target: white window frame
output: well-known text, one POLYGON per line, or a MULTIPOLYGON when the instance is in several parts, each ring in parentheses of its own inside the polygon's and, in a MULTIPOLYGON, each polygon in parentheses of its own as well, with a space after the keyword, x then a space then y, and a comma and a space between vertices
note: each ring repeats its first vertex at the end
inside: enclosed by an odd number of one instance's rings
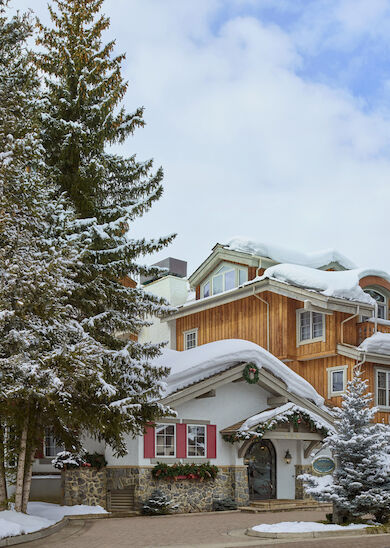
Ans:
POLYGON ((390 398, 389 394, 390 380, 390 368, 388 369, 378 367, 374 369, 375 373, 375 404, 380 410, 384 410, 389 411, 390 409, 390 398), (386 398, 388 405, 380 405, 378 402, 378 375, 379 371, 386 374, 386 398))
POLYGON ((53 429, 50 427, 46 427, 44 433, 43 448, 43 452, 44 458, 55 458, 58 453, 65 450, 65 448, 62 444, 61 446, 54 445, 54 448, 59 450, 53 455, 48 455, 46 451, 48 447, 53 447, 52 445, 48 446, 47 446, 46 442, 46 438, 50 436, 52 436, 55 440, 53 433, 49 431, 53 429))
POLYGON ((343 366, 335 366, 327 368, 328 380, 328 398, 342 395, 346 390, 348 370, 348 364, 343 366), (336 372, 340 372, 341 370, 343 373, 343 389, 340 391, 334 391, 333 388, 332 375, 336 372))
POLYGON ((198 346, 198 328, 193 329, 189 330, 183 332, 183 339, 184 343, 183 346, 184 350, 188 350, 192 348, 194 348, 198 346), (187 343, 187 336, 194 334, 195 334, 195 345, 190 348, 188 348, 187 343))
POLYGON ((387 320, 388 318, 388 298, 386 294, 378 288, 376 287, 367 287, 363 289, 365 290, 364 291, 368 293, 369 291, 374 292, 383 297, 384 300, 383 303, 379 303, 384 307, 384 318, 380 318, 378 314, 378 319, 382 319, 387 320))
POLYGON ((173 426, 174 432, 174 439, 173 443, 174 449, 174 454, 172 455, 158 455, 157 452, 157 434, 158 436, 157 428, 155 428, 155 458, 165 458, 169 459, 172 458, 176 458, 176 423, 157 423, 156 426, 162 427, 173 426))
POLYGON ((205 424, 187 424, 186 427, 186 452, 187 458, 207 458, 207 425, 205 424), (189 439, 188 434, 188 429, 191 427, 200 427, 204 428, 205 433, 204 440, 205 440, 204 445, 205 454, 203 456, 193 455, 189 456, 189 442, 188 444, 189 439))
POLYGON ((321 313, 322 317, 323 332, 320 337, 311 338, 303 340, 300 339, 301 329, 300 330, 301 320, 301 315, 306 312, 310 313, 310 332, 312 335, 313 315, 313 311, 307 310, 304 308, 300 308, 302 309, 297 309, 296 314, 296 335, 297 347, 306 344, 317 342, 325 342, 326 338, 326 315, 321 313))
MULTIPOLYGON (((204 288, 208 282, 209 283, 210 289, 209 296, 214 295, 213 290, 213 279, 217 276, 222 275, 217 273, 223 266, 230 267, 230 270, 224 273, 231 271, 235 271, 235 285, 233 289, 239 287, 240 283, 239 278, 240 270, 246 271, 246 281, 248 281, 248 275, 249 273, 248 266, 244 265, 240 265, 224 261, 219 263, 216 269, 212 273, 201 285, 201 298, 205 298, 204 295, 204 288)), ((223 275, 223 290, 215 294, 220 295, 226 291, 225 286, 225 278, 223 275)))

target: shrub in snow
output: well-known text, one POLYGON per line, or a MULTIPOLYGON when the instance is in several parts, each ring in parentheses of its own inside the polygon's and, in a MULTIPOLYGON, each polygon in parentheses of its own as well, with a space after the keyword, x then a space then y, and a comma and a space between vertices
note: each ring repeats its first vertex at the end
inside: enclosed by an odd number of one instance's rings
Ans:
POLYGON ((159 515, 170 514, 178 509, 178 505, 173 503, 171 499, 160 490, 155 490, 147 501, 144 502, 142 509, 142 513, 146 515, 159 515))
POLYGON ((345 522, 353 516, 357 517, 369 513, 373 514, 378 521, 383 522, 390 516, 389 436, 389 429, 385 425, 373 422, 377 408, 370 407, 372 400, 371 394, 367 394, 367 381, 361 381, 361 372, 358 371, 353 380, 349 382, 340 409, 335 409, 336 419, 336 432, 330 432, 325 441, 325 446, 331 449, 337 464, 333 477, 333 481, 325 481, 321 478, 307 474, 299 476, 304 482, 306 492, 314 498, 322 502, 330 502, 334 504, 334 511, 333 520, 340 522, 345 522))
POLYGON ((237 504, 233 499, 229 498, 226 498, 222 499, 214 499, 213 502, 213 511, 221 511, 236 510, 237 508, 237 504))
POLYGON ((74 469, 78 468, 87 464, 81 455, 72 453, 68 451, 63 451, 58 453, 55 458, 51 461, 54 468, 61 470, 70 469, 74 469))

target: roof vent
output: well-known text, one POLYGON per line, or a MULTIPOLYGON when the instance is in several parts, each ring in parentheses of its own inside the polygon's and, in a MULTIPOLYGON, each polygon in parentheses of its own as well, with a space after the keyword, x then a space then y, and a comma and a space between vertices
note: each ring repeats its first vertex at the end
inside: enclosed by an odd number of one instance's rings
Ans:
POLYGON ((144 285, 150 283, 155 280, 169 275, 175 276, 181 278, 185 278, 187 275, 187 263, 188 262, 170 257, 163 260, 156 262, 151 266, 158 266, 167 269, 167 272, 162 273, 159 277, 147 277, 141 276, 140 283, 144 285))

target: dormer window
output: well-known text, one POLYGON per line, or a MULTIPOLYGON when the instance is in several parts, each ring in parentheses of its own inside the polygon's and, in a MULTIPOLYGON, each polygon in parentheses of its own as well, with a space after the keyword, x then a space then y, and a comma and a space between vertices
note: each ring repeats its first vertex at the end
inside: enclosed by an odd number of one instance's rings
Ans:
POLYGON ((248 271, 247 267, 240 267, 239 265, 235 265, 231 263, 222 263, 214 272, 203 284, 201 294, 203 298, 218 294, 235 288, 244 283, 248 280, 248 271))
POLYGON ((373 289, 365 289, 365 292, 369 294, 377 303, 378 307, 378 318, 387 320, 387 297, 378 291, 373 289))

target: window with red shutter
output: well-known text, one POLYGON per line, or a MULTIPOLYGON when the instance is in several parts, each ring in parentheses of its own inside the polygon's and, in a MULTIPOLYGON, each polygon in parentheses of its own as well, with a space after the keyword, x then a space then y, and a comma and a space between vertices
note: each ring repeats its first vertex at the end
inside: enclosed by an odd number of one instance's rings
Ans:
POLYGON ((144 458, 154 458, 155 456, 155 428, 152 426, 146 426, 146 431, 144 435, 144 458))
POLYGON ((187 454, 187 424, 176 424, 176 458, 186 458, 187 454))
POLYGON ((216 425, 207 425, 207 458, 211 459, 216 458, 217 454, 216 447, 216 425))

